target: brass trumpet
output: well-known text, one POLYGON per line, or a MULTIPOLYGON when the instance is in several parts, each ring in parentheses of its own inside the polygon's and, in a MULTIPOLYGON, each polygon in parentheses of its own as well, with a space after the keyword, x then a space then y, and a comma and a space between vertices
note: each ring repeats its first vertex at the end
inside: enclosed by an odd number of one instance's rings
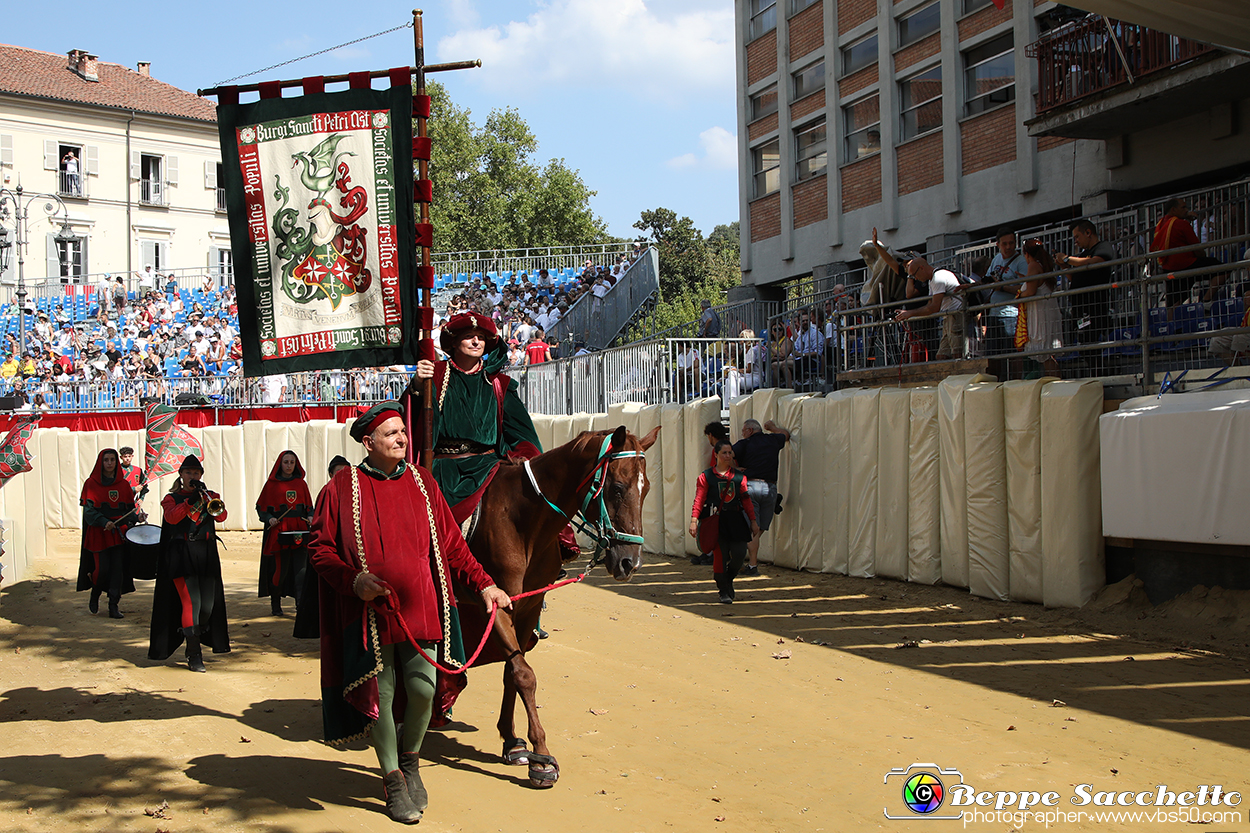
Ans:
POLYGON ((212 498, 207 502, 206 509, 209 515, 215 516, 224 512, 226 508, 224 502, 221 498, 212 498))

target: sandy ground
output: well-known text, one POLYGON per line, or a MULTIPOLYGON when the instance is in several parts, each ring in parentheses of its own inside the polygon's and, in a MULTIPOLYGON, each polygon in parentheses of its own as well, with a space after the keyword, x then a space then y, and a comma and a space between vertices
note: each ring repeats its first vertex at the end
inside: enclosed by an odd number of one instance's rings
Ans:
MULTIPOLYGON (((541 712, 563 777, 551 791, 527 787, 524 768, 501 765, 495 723, 500 691, 498 665, 472 673, 451 727, 426 739, 423 770, 433 801, 420 828, 441 831, 803 831, 955 829, 926 820, 887 820, 882 809, 906 815, 898 777, 884 783, 887 771, 923 761, 954 769, 977 790, 1060 792, 1064 811, 1077 783, 1103 790, 1193 790, 1203 783, 1248 791, 1250 711, 1247 707, 1250 637, 1236 613, 1245 600, 1200 592, 1169 608, 1149 609, 1127 585, 1109 590, 1100 606, 1076 612, 973 599, 960 590, 773 570, 741 582, 734 606, 717 604, 707 568, 651 556, 640 574, 623 586, 601 576, 551 594, 544 623, 552 635, 530 656, 539 676, 541 712)), ((364 746, 339 752, 321 743, 316 646, 290 637, 292 618, 274 619, 254 593, 258 536, 228 533, 225 568, 233 653, 207 656, 208 675, 145 659, 151 582, 123 600, 124 621, 90 615, 72 585, 78 534, 55 530, 38 579, 4 588, 0 603, 0 829, 7 831, 342 831, 397 829, 383 814, 374 753, 364 746)), ((1248 799, 1237 820, 1205 825, 1070 818, 1056 827, 1077 830, 1250 830, 1248 799)), ((1034 819, 996 818, 967 825, 980 831, 1043 829, 1034 819)))

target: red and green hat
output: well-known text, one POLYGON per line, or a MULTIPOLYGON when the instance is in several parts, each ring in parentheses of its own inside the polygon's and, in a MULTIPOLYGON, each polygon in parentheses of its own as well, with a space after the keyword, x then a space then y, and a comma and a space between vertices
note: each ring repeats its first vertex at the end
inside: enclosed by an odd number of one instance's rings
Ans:
POLYGON ((453 316, 442 326, 440 337, 440 346, 444 353, 452 355, 458 341, 474 329, 482 331, 486 337, 486 348, 488 352, 494 349, 499 343, 498 331, 490 317, 476 312, 464 312, 453 316))

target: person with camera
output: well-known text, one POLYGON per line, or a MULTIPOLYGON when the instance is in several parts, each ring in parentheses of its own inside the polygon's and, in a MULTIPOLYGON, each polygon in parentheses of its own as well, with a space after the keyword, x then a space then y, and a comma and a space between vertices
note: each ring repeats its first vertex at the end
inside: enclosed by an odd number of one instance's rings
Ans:
POLYGON ((191 671, 205 672, 201 645, 206 642, 216 654, 230 652, 224 593, 215 524, 225 521, 228 514, 219 494, 208 489, 203 482, 204 467, 195 455, 189 455, 181 462, 177 479, 161 502, 163 520, 150 632, 149 659, 166 660, 185 639, 187 663, 191 671))

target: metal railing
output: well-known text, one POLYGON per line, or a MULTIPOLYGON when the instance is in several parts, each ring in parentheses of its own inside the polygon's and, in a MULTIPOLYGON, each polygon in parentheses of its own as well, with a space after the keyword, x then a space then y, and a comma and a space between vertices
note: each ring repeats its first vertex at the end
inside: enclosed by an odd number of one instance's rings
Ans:
MULTIPOLYGON (((56 276, 40 278, 26 277, 26 288, 28 301, 37 302, 40 298, 64 304, 74 304, 81 298, 86 300, 88 306, 93 306, 99 286, 106 275, 113 279, 122 276, 129 294, 143 290, 141 272, 126 273, 125 269, 111 272, 95 272, 66 279, 56 276)), ((180 290, 204 290, 206 286, 216 289, 233 284, 233 270, 228 267, 195 267, 189 268, 157 270, 160 278, 152 288, 165 293, 169 277, 173 277, 180 290)), ((0 304, 10 304, 15 298, 15 280, 10 271, 4 272, 0 282, 0 304)))
MULTIPOLYGON (((721 319, 721 337, 737 338, 744 330, 750 329, 758 335, 766 329, 768 320, 782 310, 781 303, 770 301, 741 301, 711 307, 721 319)), ((683 339, 696 338, 699 334, 701 318, 660 330, 648 329, 644 321, 633 333, 635 338, 648 340, 659 339, 683 339)))
POLYGON ((88 178, 85 173, 80 172, 72 173, 62 170, 58 170, 57 175, 58 186, 57 193, 61 197, 82 198, 88 197, 88 178))
POLYGON ((167 204, 165 183, 159 180, 147 179, 142 179, 139 184, 140 188, 139 200, 140 204, 163 206, 167 204))
POLYGON ((492 272, 499 276, 506 272, 517 273, 523 271, 535 276, 541 268, 553 273, 558 270, 573 269, 580 273, 588 260, 595 265, 614 266, 621 255, 633 256, 634 243, 617 241, 609 243, 496 250, 483 250, 432 254, 432 265, 437 275, 464 276, 464 283, 475 275, 479 278, 492 272))
POLYGON ((659 287, 658 254, 654 248, 648 248, 641 255, 607 291, 604 297, 596 298, 591 291, 582 295, 550 330, 549 335, 555 336, 561 344, 585 346, 591 349, 601 349, 611 344, 639 308, 656 297, 659 287))
POLYGON ((1037 112, 1041 114, 1056 108, 1069 106, 1084 98, 1114 87, 1219 51, 1211 45, 1167 34, 1136 24, 1107 18, 1100 15, 1091 15, 1081 20, 1062 25, 1048 32, 1027 47, 1026 54, 1037 60, 1038 72, 1037 112))
POLYGON ((226 191, 224 187, 218 187, 215 189, 216 205, 216 211, 221 212, 227 212, 227 208, 226 191))

